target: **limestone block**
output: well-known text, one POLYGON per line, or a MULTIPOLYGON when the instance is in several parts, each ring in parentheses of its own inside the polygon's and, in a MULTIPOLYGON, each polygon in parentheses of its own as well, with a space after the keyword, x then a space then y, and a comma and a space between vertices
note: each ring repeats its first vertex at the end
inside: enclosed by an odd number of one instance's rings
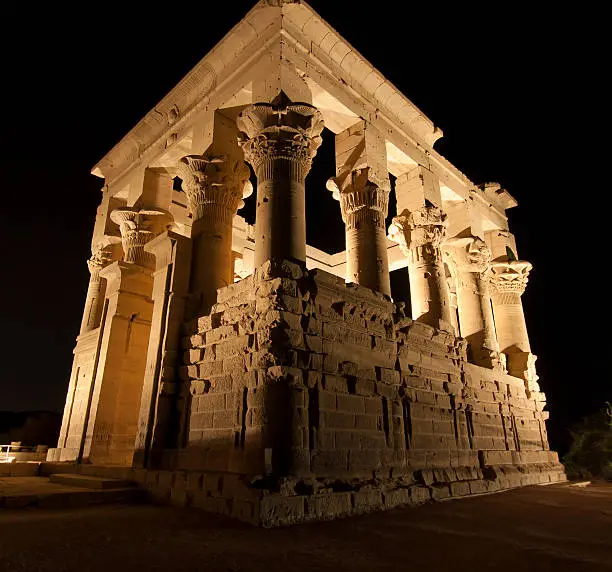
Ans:
POLYGON ((386 441, 385 434, 380 431, 372 432, 374 431, 364 431, 359 434, 359 439, 360 445, 362 449, 381 450, 386 449, 386 441))
POLYGON ((290 497, 286 497, 274 495, 265 496, 260 500, 259 507, 259 517, 261 524, 265 527, 277 526, 281 524, 289 524, 299 522, 304 519, 305 500, 303 496, 290 497))
MULTIPOLYGON (((360 370, 359 373, 360 378, 355 381, 355 393, 358 395, 371 396, 376 393, 376 383, 371 379, 362 379, 363 374, 363 370, 360 370)), ((374 376, 373 371, 370 375, 374 376)))
POLYGON ((379 429, 381 425, 381 416, 377 415, 356 415, 354 427, 360 430, 375 431, 379 429))
POLYGON ((314 495, 309 495, 306 499, 307 514, 312 516, 317 519, 324 520, 333 519, 345 515, 350 514, 352 510, 351 496, 351 492, 339 492, 335 493, 314 495))
POLYGON ((413 504, 422 504, 427 502, 431 500, 431 492, 429 487, 424 486, 416 485, 410 487, 410 499, 413 504))
POLYGON ((357 414, 365 414, 366 412, 365 403, 364 398, 359 396, 353 395, 349 395, 337 394, 337 407, 338 411, 340 411, 357 414))
POLYGON ((445 484, 434 484, 431 488, 431 494, 433 500, 443 500, 452 496, 451 490, 449 485, 445 484))
POLYGON ((410 492, 408 488, 394 489, 396 490, 383 491, 383 500, 385 509, 390 509, 409 504, 411 504, 410 492))
POLYGON ((379 464, 381 463, 383 455, 383 451, 374 449, 364 450, 357 450, 353 449, 349 451, 348 460, 349 471, 352 473, 362 473, 365 471, 366 474, 379 464))
POLYGON ((208 394, 201 395, 194 399, 198 412, 218 411, 225 410, 226 406, 226 393, 206 393, 208 394))
POLYGON ((335 431, 335 447, 342 449, 360 449, 361 443, 360 434, 355 432, 354 430, 349 430, 347 431, 335 431))
MULTIPOLYGON (((319 416, 320 427, 339 429, 354 429, 356 426, 356 418, 355 414, 336 411, 322 411, 319 416)), ((357 416, 358 419, 366 416, 357 416)))
POLYGON ((382 493, 379 491, 372 491, 363 490, 352 493, 355 515, 383 509, 384 505, 382 493))
POLYGON ((200 379, 206 379, 223 373, 223 361, 211 361, 207 362, 203 362, 199 364, 197 377, 200 379))
POLYGON ((320 476, 336 476, 339 474, 344 474, 348 469, 348 450, 344 449, 336 449, 332 450, 320 450, 311 452, 311 466, 314 473, 320 476))

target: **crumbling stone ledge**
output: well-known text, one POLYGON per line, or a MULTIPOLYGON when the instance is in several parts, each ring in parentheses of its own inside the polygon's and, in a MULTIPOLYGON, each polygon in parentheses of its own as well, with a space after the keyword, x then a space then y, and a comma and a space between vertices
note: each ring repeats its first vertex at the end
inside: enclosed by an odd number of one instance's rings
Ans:
POLYGON ((395 479, 363 481, 346 481, 327 479, 284 479, 272 482, 260 477, 248 482, 244 476, 232 473, 184 471, 165 471, 84 465, 44 463, 41 467, 41 474, 71 472, 132 480, 145 491, 150 502, 195 508, 237 519, 256 526, 275 527, 317 521, 323 521, 433 502, 499 492, 523 486, 562 482, 566 480, 562 465, 555 460, 556 454, 550 452, 548 462, 513 465, 488 466, 483 469, 468 467, 453 469, 418 471, 411 475, 395 479))

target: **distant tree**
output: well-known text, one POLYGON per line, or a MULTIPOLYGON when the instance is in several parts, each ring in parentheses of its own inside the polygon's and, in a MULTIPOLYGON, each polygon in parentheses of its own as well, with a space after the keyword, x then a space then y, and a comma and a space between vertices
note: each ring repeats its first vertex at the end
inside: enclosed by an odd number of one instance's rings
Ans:
POLYGON ((568 478, 573 479, 587 479, 598 477, 612 481, 612 404, 606 403, 605 407, 598 412, 586 418, 570 430, 573 441, 569 451, 563 460, 568 478))

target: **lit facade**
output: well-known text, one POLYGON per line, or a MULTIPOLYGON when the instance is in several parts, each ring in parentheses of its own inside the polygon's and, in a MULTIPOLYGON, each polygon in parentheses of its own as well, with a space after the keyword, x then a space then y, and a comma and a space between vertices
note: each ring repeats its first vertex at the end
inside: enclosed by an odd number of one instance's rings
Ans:
POLYGON ((92 238, 91 274, 58 446, 47 460, 97 467, 121 466, 155 496, 267 525, 327 518, 454 496, 461 496, 565 479, 562 466, 547 444, 545 398, 539 387, 521 303, 531 265, 519 258, 505 212, 517 202, 496 183, 474 184, 432 148, 443 133, 304 2, 262 1, 148 114, 91 171, 105 180, 92 238), (346 251, 329 254, 306 245, 305 194, 310 191, 307 177, 325 126, 335 134, 336 167, 324 192, 332 192, 346 229, 346 251), (392 302, 388 272, 403 268, 409 273, 411 309, 392 302), (257 176, 256 225, 249 226, 238 213, 253 190, 248 162, 257 176), (398 214, 385 229, 392 174, 398 214), (174 178, 180 177, 182 191, 175 190, 174 178))

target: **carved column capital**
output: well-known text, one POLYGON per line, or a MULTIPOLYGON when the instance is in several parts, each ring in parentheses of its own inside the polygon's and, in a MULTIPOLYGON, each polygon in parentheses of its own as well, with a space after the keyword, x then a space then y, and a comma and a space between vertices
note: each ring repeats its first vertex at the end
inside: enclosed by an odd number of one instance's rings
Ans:
POLYGON ((471 272, 481 274, 488 269, 491 258, 491 251, 483 240, 475 236, 467 248, 467 266, 471 272))
POLYGON ((487 274, 493 293, 512 293, 520 295, 524 293, 528 280, 529 274, 532 268, 532 264, 525 261, 506 261, 491 263, 487 274))
POLYGON ((404 211, 394 219, 389 229, 389 239, 398 243, 408 262, 413 318, 448 331, 454 331, 449 292, 441 250, 441 244, 445 238, 447 226, 447 216, 442 210, 429 203, 420 209, 413 211, 404 211))
POLYGON ((144 245, 150 240, 168 228, 171 221, 171 214, 161 210, 140 210, 136 208, 122 208, 112 211, 111 218, 120 228, 122 245, 124 252, 124 262, 133 263, 148 267, 153 265, 152 256, 144 251, 144 245))
POLYGON ((389 229, 389 238, 398 243, 406 256, 410 258, 417 257, 432 262, 440 259, 440 247, 446 236, 446 230, 448 225, 447 216, 440 208, 429 205, 420 210, 409 212, 405 211, 402 215, 395 216, 389 229))
POLYGON ((201 219, 207 211, 207 207, 211 207, 210 215, 216 218, 220 217, 226 222, 230 222, 236 211, 244 205, 242 199, 248 197, 253 192, 253 188, 249 180, 250 172, 244 161, 226 156, 189 155, 182 158, 179 162, 177 168, 177 173, 183 182, 182 187, 187 196, 194 221, 201 219))
POLYGON ((246 160, 252 164, 260 180, 265 180, 271 177, 270 169, 266 169, 274 160, 283 159, 295 163, 304 178, 310 169, 312 161, 322 141, 321 135, 324 125, 322 114, 313 106, 303 103, 291 103, 283 98, 279 98, 277 103, 256 103, 243 110, 236 121, 241 134, 239 142, 244 152, 246 160))
POLYGON ((112 262, 112 255, 106 247, 99 247, 92 250, 92 255, 87 261, 88 268, 93 279, 98 279, 100 270, 112 262))
MULTIPOLYGON (((461 284, 465 274, 476 274, 483 279, 489 267, 491 256, 490 250, 484 241, 477 237, 471 236, 462 238, 457 237, 446 240, 442 246, 442 250, 445 260, 454 270, 457 276, 457 280, 461 284)), ((486 280, 481 280, 482 286, 486 286, 486 280)))
POLYGON ((348 231, 362 224, 369 224, 384 229, 386 217, 388 213, 388 202, 390 190, 389 180, 379 180, 374 176, 370 167, 364 167, 328 180, 326 187, 332 192, 333 198, 340 202, 342 219, 348 231))

